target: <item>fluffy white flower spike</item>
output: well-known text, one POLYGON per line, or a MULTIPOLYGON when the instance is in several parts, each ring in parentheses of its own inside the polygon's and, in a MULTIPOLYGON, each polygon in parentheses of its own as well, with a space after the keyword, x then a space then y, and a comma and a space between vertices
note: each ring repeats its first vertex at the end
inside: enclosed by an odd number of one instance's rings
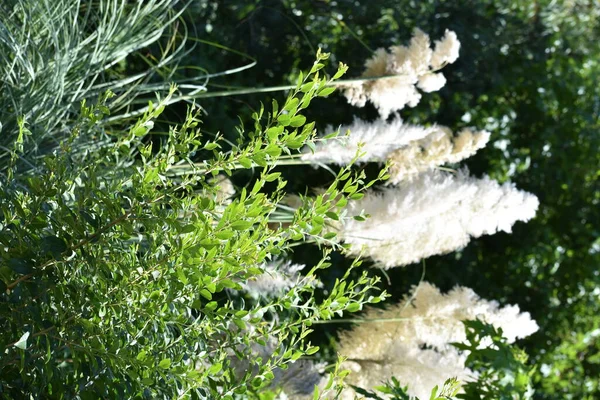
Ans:
POLYGON ((417 85, 418 88, 427 93, 428 93, 440 90, 445 84, 446 80, 443 74, 439 73, 433 73, 429 74, 423 75, 419 78, 417 85))
POLYGON ((265 265, 263 273, 248 280, 240 283, 244 290, 249 293, 252 297, 274 297, 282 295, 294 286, 305 285, 320 287, 321 283, 315 278, 306 277, 301 275, 300 271, 304 269, 306 265, 298 264, 294 264, 290 262, 272 262, 265 265))
POLYGON ((217 177, 213 178, 212 182, 219 186, 215 197, 215 201, 219 204, 227 205, 231 203, 231 198, 235 195, 236 191, 234 185, 228 177, 224 175, 218 175, 217 177))
MULTIPOLYGON (((364 144, 360 151, 364 154, 356 161, 361 162, 375 161, 384 162, 394 151, 426 137, 438 129, 405 124, 400 120, 395 119, 390 122, 383 120, 377 120, 373 122, 368 122, 356 119, 351 125, 340 127, 340 133, 350 131, 349 135, 331 139, 326 142, 320 142, 316 145, 314 153, 307 150, 301 159, 317 163, 330 163, 342 165, 348 165, 357 153, 360 143, 364 144)), ((333 131, 333 127, 329 126, 326 131, 333 131)))
MULTIPOLYGON (((408 386, 407 393, 412 398, 417 397, 424 400, 430 398, 431 389, 436 386, 441 387, 447 379, 454 377, 461 382, 473 380, 476 375, 469 369, 465 367, 466 356, 453 349, 443 352, 427 349, 421 349, 417 346, 399 343, 389 349, 389 353, 379 359, 369 358, 359 361, 346 361, 341 366, 352 372, 344 379, 347 384, 368 390, 380 385, 385 381, 389 380, 392 376, 398 379, 404 386, 408 386)), ((341 400, 353 400, 362 398, 351 388, 347 388, 342 393, 341 400)), ((388 396, 383 395, 383 398, 392 398, 388 396)))
POLYGON ((388 159, 392 161, 390 171, 390 179, 385 183, 390 184, 396 184, 404 180, 409 179, 420 173, 447 163, 456 163, 473 155, 487 144, 491 134, 486 131, 477 131, 467 128, 463 129, 454 137, 450 129, 442 126, 437 126, 430 134, 423 138, 409 143, 409 145, 397 149, 389 154, 388 159))
POLYGON ((487 177, 480 179, 469 177, 467 172, 461 171, 456 175, 434 171, 421 174, 411 182, 404 182, 394 188, 387 188, 380 192, 368 192, 362 199, 350 202, 347 207, 348 215, 358 215, 363 211, 371 216, 364 222, 346 218, 339 226, 338 237, 350 245, 349 252, 353 255, 365 254, 387 268, 406 265, 430 256, 452 252, 466 246, 471 238, 500 231, 510 232, 515 221, 526 221, 534 217, 539 203, 534 195, 518 190, 511 182, 501 185, 487 177))
POLYGON ((441 41, 436 41, 435 50, 431 49, 429 36, 419 29, 415 29, 409 46, 392 46, 389 52, 384 49, 378 49, 370 59, 365 64, 365 70, 362 76, 366 78, 383 77, 379 79, 346 85, 345 95, 350 103, 361 108, 366 104, 367 100, 374 104, 383 119, 387 118, 391 113, 402 109, 406 106, 413 107, 419 103, 421 96, 417 88, 425 92, 437 91, 443 87, 446 81, 444 76, 436 71, 457 59, 460 46, 455 33, 447 30, 441 41))
MULTIPOLYGON (((388 160, 392 161, 392 166, 390 170, 390 179, 386 182, 391 185, 407 179, 417 174, 447 163, 456 163, 475 154, 477 150, 483 148, 489 140, 490 133, 485 131, 475 131, 467 127, 454 136, 450 128, 435 125, 430 127, 406 124, 396 118, 390 122, 381 119, 373 122, 368 122, 356 119, 352 124, 340 127, 340 132, 349 131, 348 135, 331 139, 326 142, 319 142, 315 147, 314 152, 307 149, 301 159, 314 163, 330 163, 342 165, 348 165, 357 153, 361 144, 360 150, 361 154, 356 162, 384 162, 388 160)), ((326 131, 330 131, 334 128, 329 126, 326 131)))
MULTIPOLYGON (((349 358, 346 367, 353 371, 347 378, 348 383, 367 389, 371 389, 393 375, 408 386, 410 395, 426 399, 432 387, 440 385, 449 377, 457 377, 462 381, 471 379, 476 376, 464 366, 467 354, 461 354, 449 343, 456 342, 463 342, 467 339, 462 321, 478 318, 503 330, 503 334, 511 344, 518 338, 527 337, 538 330, 538 326, 528 313, 521 313, 517 304, 501 307, 497 302, 482 299, 469 288, 456 287, 447 294, 442 294, 434 285, 424 282, 414 288, 413 293, 402 302, 385 310, 370 308, 364 319, 375 319, 379 321, 359 325, 341 335, 339 353, 349 358)), ((350 399, 352 394, 349 390, 345 395, 350 399)))
POLYGON ((446 30, 443 38, 439 41, 435 41, 435 48, 431 60, 431 65, 433 69, 441 69, 444 65, 453 63, 459 58, 460 43, 454 31, 446 30))

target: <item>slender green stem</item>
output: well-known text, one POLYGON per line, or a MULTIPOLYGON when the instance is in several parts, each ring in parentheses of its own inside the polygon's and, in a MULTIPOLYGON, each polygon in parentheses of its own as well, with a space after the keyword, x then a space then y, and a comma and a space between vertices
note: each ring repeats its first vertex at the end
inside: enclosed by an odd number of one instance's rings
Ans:
MULTIPOLYGON (((296 85, 280 85, 282 86, 260 87, 243 88, 232 90, 218 91, 212 92, 208 91, 194 95, 196 99, 201 98, 224 97, 229 96, 249 94, 291 90, 296 88, 296 85)), ((344 86, 350 84, 386 79, 391 79, 406 76, 404 75, 383 75, 385 76, 369 77, 365 77, 342 80, 335 81, 326 83, 326 86, 344 86)))
MULTIPOLYGON (((203 164, 196 164, 188 165, 182 164, 184 165, 175 165, 170 167, 168 172, 169 176, 180 176, 190 174, 203 174, 207 172, 203 164)), ((289 159, 279 159, 275 161, 266 163, 270 166, 293 165, 304 165, 313 164, 307 160, 303 160, 299 158, 291 158, 289 159)), ((246 169, 248 168, 238 163, 233 163, 230 169, 246 169)), ((261 167, 257 164, 253 162, 251 168, 256 167, 261 167)))
POLYGON ((431 319, 432 318, 418 318, 402 317, 397 318, 380 318, 370 319, 352 318, 329 320, 319 320, 311 322, 314 324, 323 324, 346 323, 355 323, 359 324, 364 323, 375 323, 398 322, 402 322, 407 321, 431 319))

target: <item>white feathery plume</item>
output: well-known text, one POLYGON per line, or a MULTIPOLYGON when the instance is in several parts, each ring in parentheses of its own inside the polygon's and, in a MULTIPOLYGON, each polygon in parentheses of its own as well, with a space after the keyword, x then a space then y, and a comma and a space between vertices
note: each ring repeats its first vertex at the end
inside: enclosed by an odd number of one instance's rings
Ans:
MULTIPOLYGON (((350 131, 349 135, 317 143, 314 153, 308 150, 303 154, 302 159, 316 163, 332 163, 342 165, 348 165, 356 155, 360 144, 364 144, 361 149, 362 156, 358 158, 357 162, 379 161, 384 162, 394 150, 402 148, 412 142, 426 137, 436 131, 435 127, 428 128, 415 125, 403 124, 401 120, 395 119, 390 122, 383 120, 377 120, 373 122, 367 122, 356 118, 352 124, 340 127, 341 132, 350 131)), ((333 127, 329 126, 326 131, 332 131, 333 127)))
POLYGON ((446 83, 446 79, 442 73, 431 73, 420 76, 418 82, 416 86, 424 92, 428 93, 440 90, 446 83))
MULTIPOLYGON (((347 384, 370 390, 388 380, 393 376, 399 380, 403 386, 408 386, 406 393, 424 400, 429 398, 432 388, 436 386, 441 387, 447 379, 455 377, 461 382, 477 379, 477 375, 465 366, 466 356, 455 349, 451 349, 441 352, 430 349, 421 349, 417 346, 408 344, 398 343, 379 359, 369 358, 359 361, 347 361, 342 364, 343 368, 351 371, 345 380, 347 384)), ((339 397, 343 400, 356 400, 357 393, 348 386, 339 397)), ((385 396, 378 394, 384 398, 390 398, 385 396)))
POLYGON ((365 70, 361 76, 366 78, 383 77, 378 79, 344 85, 346 96, 350 104, 360 107, 364 106, 367 100, 374 104, 383 119, 387 118, 391 113, 402 109, 406 106, 413 107, 419 103, 421 96, 415 85, 425 92, 431 92, 441 89, 446 81, 444 75, 435 72, 443 66, 456 60, 460 44, 453 32, 447 30, 443 39, 436 42, 435 50, 431 49, 429 36, 419 29, 415 29, 409 46, 392 46, 389 52, 380 48, 374 54, 365 64, 365 70))
POLYGON ((396 58, 393 60, 392 69, 393 70, 401 71, 407 68, 406 64, 410 64, 410 67, 414 74, 419 76, 430 71, 430 64, 433 52, 431 48, 430 37, 420 29, 416 28, 413 32, 413 36, 411 39, 410 44, 406 51, 400 45, 401 51, 397 52, 394 47, 391 48, 392 52, 396 58))
POLYGON ((390 153, 388 159, 393 162, 389 170, 390 178, 385 184, 396 184, 401 181, 409 179, 417 174, 447 163, 456 163, 473 155, 487 144, 491 134, 486 131, 475 131, 469 128, 462 129, 455 137, 449 128, 442 126, 432 127, 430 134, 423 138, 412 142, 408 145, 397 149, 390 153))
POLYGON ((305 265, 288 262, 274 262, 268 263, 263 266, 264 272, 244 282, 240 282, 243 289, 253 297, 257 298, 263 296, 270 296, 272 297, 281 296, 291 288, 301 285, 319 286, 322 284, 315 278, 302 276, 299 272, 305 268, 305 265))
POLYGON ((422 282, 400 303, 387 309, 368 309, 364 320, 378 320, 358 325, 341 335, 339 353, 349 358, 347 367, 354 371, 346 378, 349 383, 366 389, 370 389, 393 376, 408 387, 410 395, 426 399, 433 387, 442 384, 446 379, 456 376, 463 382, 476 376, 465 367, 466 353, 461 353, 449 343, 466 341, 466 333, 462 321, 478 318, 503 330, 504 337, 511 343, 517 339, 527 337, 538 330, 538 326, 527 312, 521 314, 518 305, 500 307, 499 302, 482 299, 469 288, 457 287, 445 295, 430 283, 422 282))
POLYGON ((503 336, 511 343, 535 333, 539 328, 528 312, 521 313, 518 305, 509 305, 502 308, 497 301, 481 299, 471 288, 457 286, 445 294, 429 282, 422 282, 418 286, 414 286, 411 295, 405 297, 404 301, 386 309, 370 308, 364 315, 364 320, 377 320, 379 321, 360 324, 340 336, 340 353, 352 359, 360 359, 369 355, 384 355, 398 343, 430 346, 441 351, 452 347, 451 342, 466 342, 466 334, 461 321, 479 319, 503 330, 503 336), (383 322, 379 320, 391 320, 383 322))
POLYGON ((351 218, 344 219, 338 227, 338 237, 349 245, 349 254, 354 255, 364 254, 388 268, 410 264, 433 255, 443 254, 457 250, 467 245, 470 238, 502 231, 509 232, 516 221, 527 221, 534 217, 539 203, 534 195, 519 190, 511 183, 499 184, 487 176, 481 179, 471 178, 464 169, 455 175, 436 171, 423 173, 410 183, 404 182, 397 187, 383 189, 380 193, 368 191, 362 199, 349 202, 347 209, 348 215, 358 215, 363 212, 371 216, 365 221, 357 221, 351 218))
POLYGON ((441 69, 444 65, 453 63, 459 58, 460 43, 455 32, 446 29, 444 36, 441 40, 435 42, 435 48, 431 60, 431 65, 433 69, 441 69))
MULTIPOLYGON (((287 364, 287 369, 275 368, 272 371, 274 376, 269 386, 273 389, 279 388, 283 390, 283 394, 282 398, 297 400, 307 398, 312 399, 312 394, 316 385, 322 388, 326 385, 327 379, 323 376, 322 371, 326 364, 324 363, 317 363, 310 360, 297 360, 287 364)), ((248 372, 252 364, 249 360, 261 357, 265 363, 270 359, 278 348, 282 345, 276 337, 272 335, 261 336, 264 345, 254 341, 248 346, 238 345, 237 350, 245 353, 247 357, 241 358, 232 351, 229 357, 229 362, 235 373, 238 378, 242 376, 248 372)), ((256 330, 255 326, 247 323, 243 331, 236 326, 231 328, 232 331, 238 331, 244 334, 255 334, 256 330)), ((253 372, 258 372, 258 369, 254 365, 253 372)))
POLYGON ((215 198, 216 203, 220 204, 227 205, 231 203, 231 198, 235 195, 236 191, 234 185, 228 177, 224 175, 218 175, 209 182, 218 186, 215 198))

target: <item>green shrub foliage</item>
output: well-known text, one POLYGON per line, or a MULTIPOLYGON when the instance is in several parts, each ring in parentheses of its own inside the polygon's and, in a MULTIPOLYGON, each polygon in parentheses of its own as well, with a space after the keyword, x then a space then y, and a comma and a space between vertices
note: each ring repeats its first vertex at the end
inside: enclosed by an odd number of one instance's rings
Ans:
MULTIPOLYGON (((384 299, 385 293, 369 294, 378 280, 363 273, 357 280, 341 279, 318 301, 313 284, 299 284, 277 298, 261 302, 247 302, 239 294, 241 283, 263 273, 265 262, 285 253, 297 240, 328 241, 321 233, 327 222, 349 198, 359 196, 366 183, 361 176, 342 169, 326 192, 306 202, 297 212, 290 212, 287 222, 270 223, 270 215, 276 211, 287 184, 274 169, 281 154, 290 153, 315 140, 313 127, 301 113, 329 82, 317 74, 328 55, 320 53, 311 71, 298 79, 298 86, 280 107, 274 102, 272 111, 256 113, 254 129, 242 132, 248 139, 222 153, 220 138, 205 138, 200 128, 197 109, 192 107, 182 125, 171 128, 167 139, 158 149, 143 140, 163 110, 169 96, 149 106, 144 116, 127 130, 111 133, 111 145, 101 150, 73 154, 84 132, 93 131, 108 111, 105 102, 89 107, 83 104, 77 125, 54 153, 44 158, 42 167, 26 175, 18 171, 19 146, 15 146, 10 177, 3 177, 0 233, 1 281, 0 347, 4 350, 0 359, 0 393, 10 398, 46 396, 54 398, 188 398, 228 398, 269 386, 276 372, 298 358, 318 350, 306 340, 311 324, 384 299), (258 177, 228 202, 217 201, 219 187, 211 177, 240 168, 253 168, 258 177), (263 358, 250 354, 253 344, 266 345, 275 342, 263 358), (190 154, 203 151, 207 156, 201 165, 191 163, 190 154), (249 362, 244 371, 235 370, 235 358, 249 362)), ((321 261, 306 273, 309 278, 328 266, 326 250, 321 261)), ((27 123, 21 122, 21 135, 27 144, 27 123)), ((335 78, 344 73, 342 65, 335 78)))

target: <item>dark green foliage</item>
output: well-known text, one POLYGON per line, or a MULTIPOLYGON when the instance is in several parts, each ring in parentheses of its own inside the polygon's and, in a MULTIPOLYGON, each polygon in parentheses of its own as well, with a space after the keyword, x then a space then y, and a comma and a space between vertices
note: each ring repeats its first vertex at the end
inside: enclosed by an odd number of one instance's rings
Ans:
POLYGON ((464 393, 457 394, 457 398, 469 400, 487 399, 508 400, 529 398, 531 389, 531 376, 536 370, 526 365, 527 355, 521 350, 508 344, 506 339, 502 335, 502 330, 478 320, 473 321, 464 321, 467 337, 466 343, 454 343, 453 345, 460 350, 469 352, 466 363, 469 368, 479 373, 477 381, 466 383, 463 388, 464 393))

